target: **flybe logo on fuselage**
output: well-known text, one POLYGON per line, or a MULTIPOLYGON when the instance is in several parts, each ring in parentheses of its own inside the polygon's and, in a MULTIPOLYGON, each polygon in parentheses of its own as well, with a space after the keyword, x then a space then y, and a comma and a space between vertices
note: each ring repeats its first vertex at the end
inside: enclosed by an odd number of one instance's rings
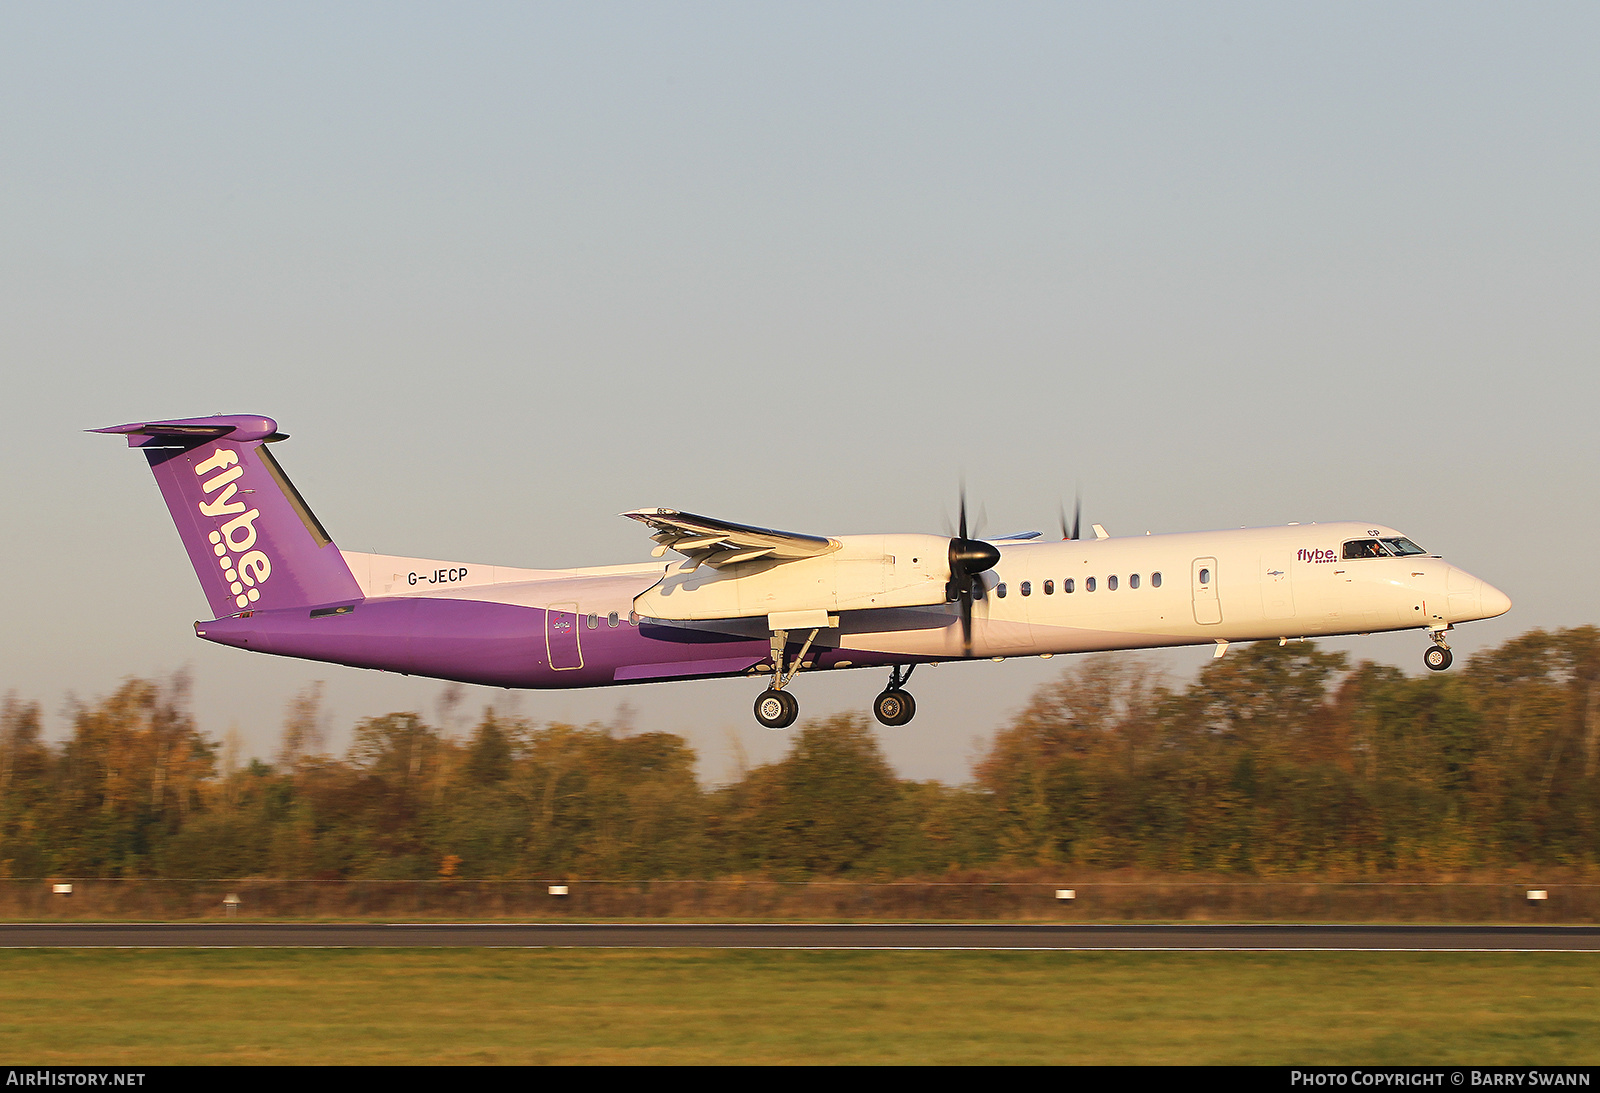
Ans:
POLYGON ((1296 556, 1299 561, 1310 563, 1322 563, 1333 562, 1337 560, 1337 554, 1336 550, 1316 548, 1309 549, 1303 548, 1298 551, 1296 556))
POLYGON ((236 499, 239 491, 237 481, 244 473, 236 449, 219 449, 209 458, 195 467, 195 473, 203 479, 201 486, 208 499, 199 502, 196 507, 202 516, 214 519, 233 517, 210 531, 209 540, 220 564, 222 574, 238 607, 245 608, 260 598, 259 588, 271 575, 271 561, 262 550, 253 549, 258 538, 254 522, 261 516, 258 509, 248 507, 244 501, 236 499))

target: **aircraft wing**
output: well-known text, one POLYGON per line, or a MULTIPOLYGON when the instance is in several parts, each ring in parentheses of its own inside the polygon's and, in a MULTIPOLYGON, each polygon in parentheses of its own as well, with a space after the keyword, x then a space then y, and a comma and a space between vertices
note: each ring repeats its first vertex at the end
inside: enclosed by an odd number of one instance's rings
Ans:
POLYGON ((816 556, 839 549, 840 543, 829 538, 748 526, 670 509, 657 508, 630 511, 620 515, 640 521, 654 530, 652 537, 658 545, 652 553, 660 558, 669 548, 683 554, 697 565, 704 564, 717 568, 760 559, 785 561, 816 556))

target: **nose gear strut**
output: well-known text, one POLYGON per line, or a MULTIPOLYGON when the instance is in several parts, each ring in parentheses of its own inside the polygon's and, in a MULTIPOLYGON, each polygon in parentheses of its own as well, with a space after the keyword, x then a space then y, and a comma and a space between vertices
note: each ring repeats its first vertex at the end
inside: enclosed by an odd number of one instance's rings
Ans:
POLYGON ((1453 662, 1453 655, 1444 636, 1444 628, 1430 629, 1429 633, 1434 645, 1425 651, 1424 662, 1429 669, 1435 671, 1443 671, 1449 668, 1453 662))

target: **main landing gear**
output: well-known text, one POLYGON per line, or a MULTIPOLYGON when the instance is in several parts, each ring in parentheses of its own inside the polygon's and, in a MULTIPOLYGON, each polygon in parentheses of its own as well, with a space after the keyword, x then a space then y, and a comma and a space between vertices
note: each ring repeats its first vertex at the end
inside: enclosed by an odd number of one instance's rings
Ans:
POLYGON ((1429 635, 1435 644, 1424 653, 1424 663, 1431 671, 1443 671, 1449 668, 1453 662, 1453 656, 1446 641, 1442 630, 1432 630, 1429 635))
MULTIPOLYGON (((800 668, 816 634, 812 632, 793 661, 785 668, 784 646, 787 638, 787 632, 774 632, 772 643, 774 668, 771 686, 756 699, 754 706, 755 719, 764 727, 775 730, 789 728, 798 717, 799 703, 786 688, 800 668)), ((916 705, 912 695, 904 687, 916 666, 891 666, 890 680, 885 690, 875 697, 872 710, 878 721, 887 726, 904 726, 915 717, 916 705)))
POLYGON ((819 630, 812 629, 802 645, 798 654, 785 669, 785 654, 789 631, 785 630, 773 631, 771 637, 772 685, 758 697, 754 706, 755 719, 763 726, 770 729, 784 729, 793 724, 798 715, 798 701, 785 689, 802 666, 819 630))
POLYGON ((903 674, 901 665, 891 667, 891 675, 888 687, 875 698, 873 708, 875 717, 885 726, 900 726, 909 723, 915 715, 916 706, 912 695, 903 689, 916 665, 904 666, 903 674))
POLYGON ((769 688, 760 695, 756 701, 754 708, 755 717, 760 724, 769 729, 782 729, 791 726, 798 716, 798 702, 791 693, 769 688))

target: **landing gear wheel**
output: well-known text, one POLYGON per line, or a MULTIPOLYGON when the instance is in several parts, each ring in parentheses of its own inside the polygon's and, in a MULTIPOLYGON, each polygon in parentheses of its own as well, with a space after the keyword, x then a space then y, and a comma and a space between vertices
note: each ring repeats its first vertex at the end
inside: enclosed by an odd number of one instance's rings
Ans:
POLYGON ((783 729, 791 726, 798 716, 798 701, 788 692, 768 689, 759 696, 754 705, 755 717, 760 724, 769 729, 783 729))
POLYGON ((1424 655, 1424 663, 1431 671, 1443 671, 1449 668, 1453 661, 1453 656, 1450 650, 1441 646, 1435 645, 1427 650, 1424 655))
POLYGON ((888 726, 899 726, 909 723, 915 715, 915 702, 910 693, 902 690, 889 689, 879 694, 874 701, 874 714, 879 721, 888 726))

